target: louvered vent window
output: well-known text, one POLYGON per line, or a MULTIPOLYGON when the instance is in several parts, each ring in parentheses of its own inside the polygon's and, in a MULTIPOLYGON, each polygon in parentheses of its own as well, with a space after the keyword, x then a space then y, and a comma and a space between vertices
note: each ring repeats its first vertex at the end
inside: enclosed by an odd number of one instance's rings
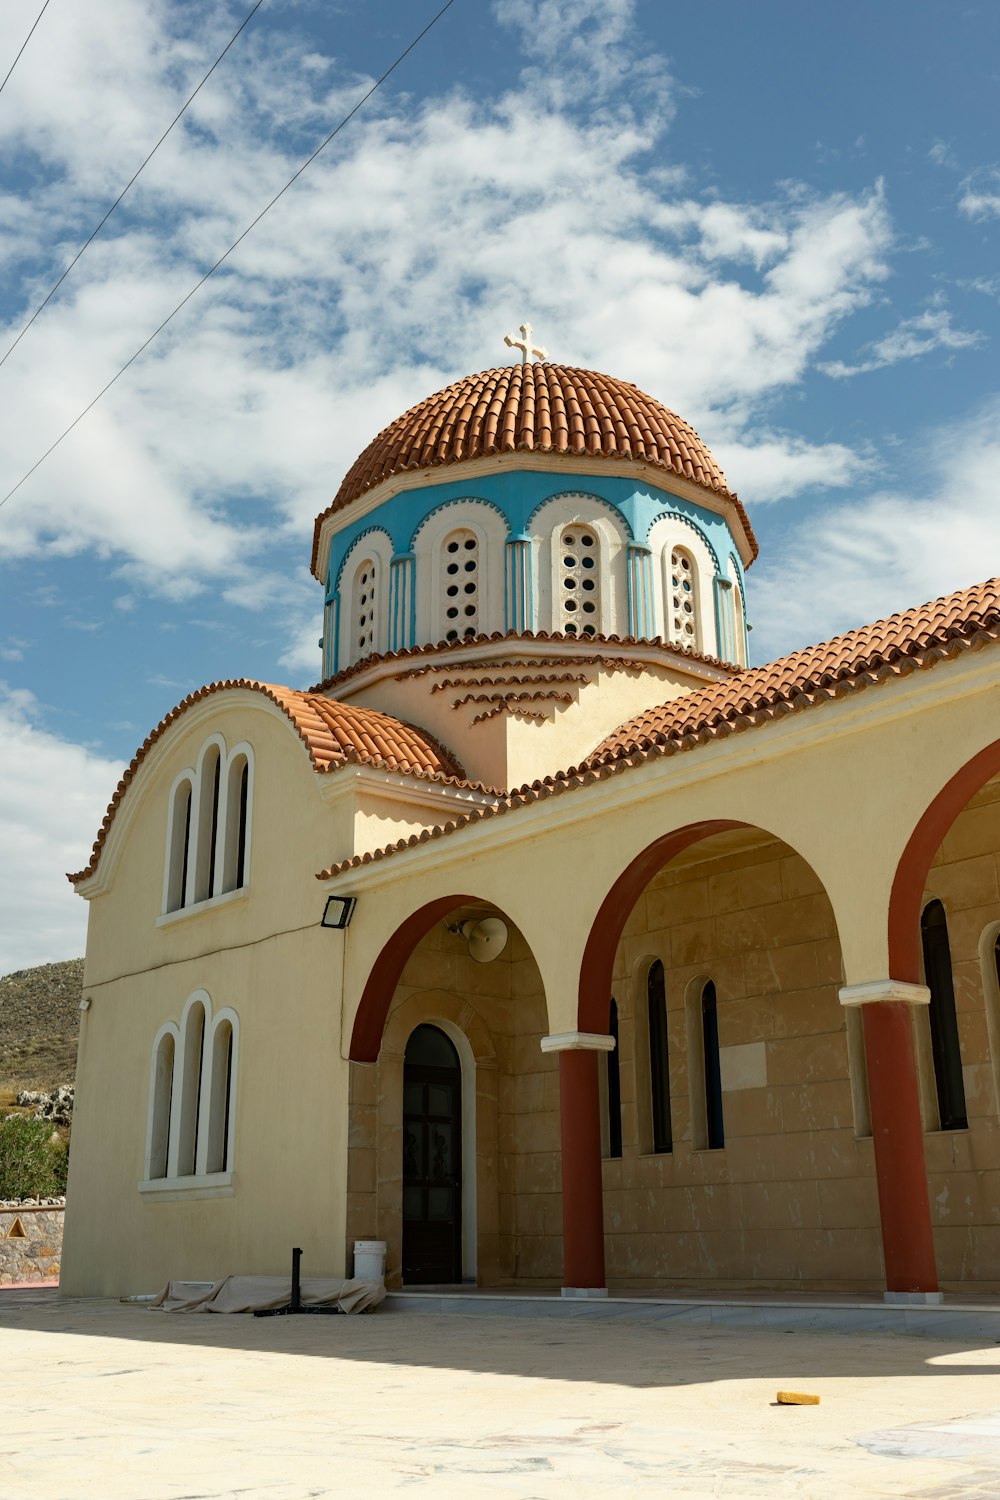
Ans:
POLYGON ((451 533, 443 543, 444 625, 444 637, 450 641, 476 636, 479 632, 480 572, 479 538, 472 530, 464 528, 451 533))
POLYGON ((676 644, 696 650, 699 648, 697 621, 696 588, 697 578, 695 566, 687 552, 680 548, 674 548, 671 557, 670 582, 670 639, 676 644))
POLYGON ((375 651, 377 591, 377 565, 375 559, 367 559, 360 566, 355 576, 354 599, 354 638, 352 643, 357 660, 375 651))
POLYGON ((560 541, 560 577, 559 628, 567 635, 594 636, 599 628, 599 547, 597 535, 589 528, 575 525, 564 529, 560 541))

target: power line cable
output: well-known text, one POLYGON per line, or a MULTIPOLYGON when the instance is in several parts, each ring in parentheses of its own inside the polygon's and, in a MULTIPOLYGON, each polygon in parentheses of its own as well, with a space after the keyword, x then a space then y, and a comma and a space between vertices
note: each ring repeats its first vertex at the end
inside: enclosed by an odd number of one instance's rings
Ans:
POLYGON ((51 0, 45 0, 38 15, 2 82, 0 82, 0 92, 2 92, 22 55, 51 0))
POLYGON ((447 0, 444 4, 397 58, 377 79, 350 111, 317 147, 280 190, 263 208, 240 235, 199 280, 136 351, 22 477, 0 500, 0 508, 4 505, 82 420, 218 269, 334 138, 351 120, 381 85, 400 65, 456 1, 447 0))
POLYGON ((261 5, 264 0, 257 0, 239 27, 193 91, 85 242, 77 252, 9 347, 0 359, 0 368, 2 366, 102 229, 142 172, 226 55, 261 5))

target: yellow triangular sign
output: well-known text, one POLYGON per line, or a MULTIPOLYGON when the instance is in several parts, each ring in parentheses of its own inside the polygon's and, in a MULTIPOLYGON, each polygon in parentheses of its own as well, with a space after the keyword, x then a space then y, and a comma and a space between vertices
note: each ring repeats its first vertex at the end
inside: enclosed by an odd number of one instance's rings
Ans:
POLYGON ((14 1218, 14 1220, 7 1234, 7 1238, 23 1238, 27 1237, 20 1216, 14 1218))

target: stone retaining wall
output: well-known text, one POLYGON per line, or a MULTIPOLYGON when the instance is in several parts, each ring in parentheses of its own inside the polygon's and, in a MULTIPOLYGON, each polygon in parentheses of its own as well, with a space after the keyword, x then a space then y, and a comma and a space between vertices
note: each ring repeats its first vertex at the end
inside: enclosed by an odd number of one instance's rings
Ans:
POLYGON ((59 1277, 62 1251, 64 1204, 0 1205, 0 1285, 59 1277))

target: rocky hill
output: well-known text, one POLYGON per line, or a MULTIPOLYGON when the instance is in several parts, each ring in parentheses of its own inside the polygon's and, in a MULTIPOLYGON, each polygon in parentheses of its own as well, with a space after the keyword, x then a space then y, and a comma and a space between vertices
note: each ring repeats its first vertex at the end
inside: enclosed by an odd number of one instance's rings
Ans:
POLYGON ((80 1015, 79 1006, 82 992, 83 958, 29 968, 0 978, 0 1103, 19 1088, 49 1088, 74 1082, 80 1015))

